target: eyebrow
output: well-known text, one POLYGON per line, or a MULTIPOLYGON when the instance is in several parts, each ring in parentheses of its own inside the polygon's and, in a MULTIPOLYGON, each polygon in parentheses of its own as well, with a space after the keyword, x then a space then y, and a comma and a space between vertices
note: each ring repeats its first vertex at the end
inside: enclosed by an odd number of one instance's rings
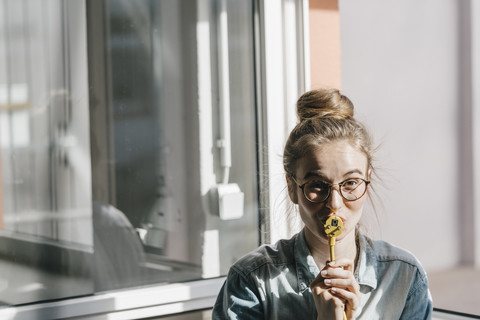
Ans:
POLYGON ((322 179, 322 180, 326 180, 326 178, 319 172, 315 171, 311 171, 307 173, 303 178, 303 180, 307 180, 312 177, 316 177, 322 179))
POLYGON ((343 177, 346 177, 354 173, 357 173, 361 175, 364 175, 363 171, 359 169, 354 169, 350 171, 349 171, 346 173, 345 173, 343 177))
MULTIPOLYGON (((309 171, 303 178, 303 180, 306 180, 312 177, 316 177, 321 179, 322 180, 328 181, 328 179, 319 171, 309 171)), ((361 175, 364 175, 363 171, 359 169, 354 169, 347 172, 343 175, 343 178, 345 178, 351 175, 352 174, 357 173, 361 175)))

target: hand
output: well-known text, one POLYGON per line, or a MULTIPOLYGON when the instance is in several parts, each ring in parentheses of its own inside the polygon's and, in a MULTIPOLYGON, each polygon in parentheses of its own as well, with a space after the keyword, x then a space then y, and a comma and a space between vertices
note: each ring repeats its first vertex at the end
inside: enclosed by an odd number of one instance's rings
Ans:
POLYGON ((327 262, 327 265, 321 271, 317 278, 311 283, 310 287, 312 291, 318 315, 324 319, 329 314, 331 319, 339 320, 343 319, 344 310, 349 320, 354 319, 355 312, 359 306, 360 296, 360 288, 353 275, 354 265, 353 261, 346 259, 338 259, 333 262, 327 262))

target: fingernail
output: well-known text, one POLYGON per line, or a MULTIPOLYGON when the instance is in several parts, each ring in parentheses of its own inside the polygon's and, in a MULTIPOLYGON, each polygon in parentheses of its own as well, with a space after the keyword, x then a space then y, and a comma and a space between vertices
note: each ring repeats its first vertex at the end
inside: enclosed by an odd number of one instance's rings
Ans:
POLYGON ((334 266, 335 265, 335 261, 331 261, 328 263, 330 266, 334 266))
POLYGON ((327 271, 326 270, 322 270, 321 273, 321 275, 325 277, 326 275, 327 277, 327 271))
POLYGON ((324 281, 325 285, 331 285, 331 280, 329 279, 325 279, 324 281))

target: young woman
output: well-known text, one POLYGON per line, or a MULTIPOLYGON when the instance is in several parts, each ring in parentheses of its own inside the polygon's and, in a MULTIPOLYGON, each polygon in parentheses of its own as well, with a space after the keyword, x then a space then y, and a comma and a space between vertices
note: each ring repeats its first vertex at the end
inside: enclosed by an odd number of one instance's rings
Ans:
POLYGON ((432 303, 426 275, 420 264, 412 254, 385 242, 372 240, 360 232, 358 228, 373 171, 372 162, 373 146, 369 135, 363 125, 353 117, 353 105, 349 99, 333 88, 309 91, 301 96, 297 103, 298 124, 292 131, 286 143, 284 153, 284 165, 290 200, 296 205, 304 226, 303 230, 288 240, 282 240, 273 245, 264 245, 240 259, 231 267, 227 279, 218 296, 213 312, 213 319, 345 319, 414 319, 431 319, 432 303), (329 239, 325 230, 327 219, 333 215, 343 223, 342 233, 336 237, 335 254, 336 260, 330 261, 329 239))

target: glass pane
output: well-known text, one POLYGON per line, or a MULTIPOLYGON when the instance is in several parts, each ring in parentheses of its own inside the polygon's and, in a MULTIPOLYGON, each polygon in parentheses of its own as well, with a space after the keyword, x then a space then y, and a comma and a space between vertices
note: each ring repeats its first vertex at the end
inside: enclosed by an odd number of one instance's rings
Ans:
POLYGON ((197 38, 197 1, 136 1, 112 0, 105 2, 103 20, 90 22, 104 25, 106 33, 104 44, 90 59, 105 59, 108 93, 104 98, 107 117, 92 128, 92 137, 107 129, 108 137, 103 143, 112 151, 104 154, 98 161, 109 163, 113 177, 97 177, 98 181, 108 181, 108 189, 113 189, 110 196, 95 198, 100 216, 94 209, 96 276, 97 291, 141 284, 182 281, 215 276, 226 273, 231 263, 258 244, 258 224, 256 186, 255 122, 253 61, 252 4, 247 2, 228 2, 229 22, 228 26, 230 74, 230 101, 232 146, 232 166, 229 177, 244 193, 244 210, 242 218, 223 222, 215 212, 217 203, 213 198, 216 182, 221 183, 220 152, 216 147, 219 130, 219 90, 220 86, 218 44, 216 40, 219 9, 217 2, 210 2, 206 10, 210 29, 211 53, 210 57, 213 100, 210 111, 210 134, 203 135, 204 125, 200 123, 198 94, 199 58, 197 38), (202 163, 203 145, 213 145, 207 152, 213 159, 211 168, 205 168, 202 163), (118 228, 106 226, 114 216, 126 230, 119 239, 118 228), (212 141, 206 142, 200 140, 201 135, 209 136, 212 141), (119 240, 125 241, 125 245, 120 245, 119 240), (206 180, 213 180, 210 186, 206 180), (107 271, 116 270, 117 274, 107 271))
POLYGON ((93 250, 93 238, 91 198, 90 142, 88 120, 86 56, 76 49, 86 50, 85 19, 72 18, 71 12, 85 12, 81 2, 77 3, 51 0, 43 3, 36 1, 0 1, 0 96, 1 178, 0 219, 2 223, 0 234, 0 301, 6 304, 17 304, 62 297, 82 295, 93 292, 93 283, 91 279, 91 254, 93 250))
POLYGON ((253 53, 253 4, 249 1, 227 1, 228 25, 219 26, 220 1, 130 0, 81 1, 75 0, 0 0, 0 178, 0 304, 13 305, 92 294, 96 292, 150 284, 167 283, 216 277, 226 273, 233 261, 258 245, 257 169, 253 53), (228 84, 232 162, 230 168, 222 166, 221 137, 222 120, 218 115, 226 111, 220 107, 225 92, 221 90, 224 79, 228 84), (217 37, 222 27, 227 33, 227 80, 220 77, 222 55, 217 37), (220 218, 219 212, 224 206, 226 216, 236 213, 235 219, 220 218), (207 32, 199 36, 200 26, 207 26, 207 32), (207 100, 201 102, 198 96, 209 96, 207 100))

